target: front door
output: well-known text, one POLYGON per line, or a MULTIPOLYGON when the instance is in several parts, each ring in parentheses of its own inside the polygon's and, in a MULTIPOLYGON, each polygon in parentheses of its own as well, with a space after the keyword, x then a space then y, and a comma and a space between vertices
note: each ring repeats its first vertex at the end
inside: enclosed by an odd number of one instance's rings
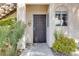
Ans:
POLYGON ((34 15, 33 18, 33 42, 36 43, 45 43, 46 41, 46 15, 34 15))

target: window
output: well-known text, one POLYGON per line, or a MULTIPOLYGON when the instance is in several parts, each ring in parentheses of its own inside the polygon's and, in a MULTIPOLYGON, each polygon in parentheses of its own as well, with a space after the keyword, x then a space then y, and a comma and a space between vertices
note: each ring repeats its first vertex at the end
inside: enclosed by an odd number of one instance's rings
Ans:
POLYGON ((55 13, 55 17, 57 22, 56 26, 67 26, 67 23, 68 15, 66 11, 56 11, 55 13))

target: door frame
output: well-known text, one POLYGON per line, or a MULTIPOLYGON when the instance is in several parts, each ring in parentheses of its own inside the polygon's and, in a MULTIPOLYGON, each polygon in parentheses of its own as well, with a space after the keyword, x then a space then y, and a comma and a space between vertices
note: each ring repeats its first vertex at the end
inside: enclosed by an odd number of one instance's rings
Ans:
POLYGON ((46 17, 46 21, 45 19, 46 23, 45 26, 46 24, 46 40, 45 38, 46 42, 44 43, 47 43, 47 14, 34 14, 32 15, 33 19, 33 44, 34 42, 34 15, 45 15, 46 17))

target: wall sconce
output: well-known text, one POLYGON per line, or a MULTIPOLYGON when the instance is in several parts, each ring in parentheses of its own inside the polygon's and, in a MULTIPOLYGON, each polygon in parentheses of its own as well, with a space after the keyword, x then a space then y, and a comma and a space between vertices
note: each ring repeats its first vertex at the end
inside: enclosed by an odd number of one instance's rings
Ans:
POLYGON ((31 26, 31 21, 29 21, 28 24, 28 26, 31 26))

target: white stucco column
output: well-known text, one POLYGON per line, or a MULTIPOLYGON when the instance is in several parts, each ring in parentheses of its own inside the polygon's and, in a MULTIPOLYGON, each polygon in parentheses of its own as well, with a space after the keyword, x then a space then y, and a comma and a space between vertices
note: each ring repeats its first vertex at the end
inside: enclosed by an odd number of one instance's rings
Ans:
POLYGON ((55 38, 54 37, 55 25, 54 12, 54 4, 50 4, 49 7, 49 34, 48 32, 49 36, 48 38, 49 38, 47 41, 47 42, 50 48, 51 47, 52 47, 53 42, 54 44, 55 38))
POLYGON ((17 8, 17 20, 19 21, 20 20, 24 22, 25 24, 26 22, 26 8, 25 3, 18 3, 17 8))
MULTIPOLYGON (((26 23, 26 8, 25 3, 18 3, 17 8, 17 21, 22 21, 25 25, 26 23)), ((20 42, 19 40, 17 48, 20 49, 25 49, 26 43, 26 37, 25 39, 26 35, 25 36, 26 32, 26 30, 23 36, 21 40, 20 38, 20 42)))

